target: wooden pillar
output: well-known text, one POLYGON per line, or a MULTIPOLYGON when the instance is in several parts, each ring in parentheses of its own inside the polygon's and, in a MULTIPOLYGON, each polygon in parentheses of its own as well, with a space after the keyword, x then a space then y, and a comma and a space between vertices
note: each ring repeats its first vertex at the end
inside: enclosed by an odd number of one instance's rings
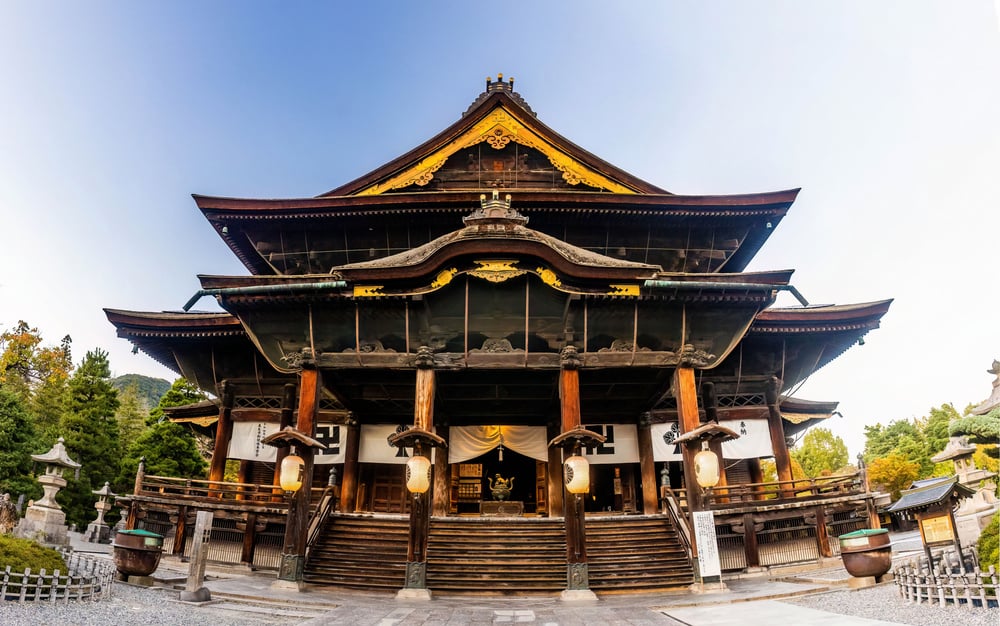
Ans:
MULTIPOLYGON (((240 460, 237 478, 237 482, 243 484, 247 484, 251 482, 252 462, 248 460, 240 460)), ((244 500, 244 487, 239 487, 236 496, 236 500, 244 500)))
POLYGON ((256 513, 249 513, 246 515, 243 541, 241 553, 241 564, 246 566, 252 569, 255 554, 256 524, 256 513))
POLYGON ((827 526, 827 518, 825 509, 822 505, 818 505, 816 509, 816 539, 820 555, 823 557, 831 557, 834 556, 830 547, 829 536, 827 526))
POLYGON ((659 502, 659 497, 651 433, 651 427, 648 413, 640 421, 638 428, 638 445, 640 462, 641 482, 643 501, 643 514, 648 515, 658 512, 659 502))
POLYGON ((743 522, 744 530, 744 544, 746 564, 747 567, 759 567, 760 563, 756 524, 752 514, 744 514, 743 522))
MULTIPOLYGON (((292 384, 286 384, 283 388, 282 402, 280 412, 279 431, 291 425, 295 409, 296 391, 296 385, 292 384)), ((283 490, 280 489, 280 468, 282 460, 289 454, 290 447, 277 447, 272 484, 275 488, 274 492, 275 496, 271 501, 280 502, 283 500, 283 490)))
POLYGON ((183 556, 185 544, 187 513, 187 506, 179 506, 177 516, 177 521, 175 525, 174 540, 171 553, 175 556, 183 556))
MULTIPOLYGON (((209 475, 209 481, 220 481, 224 479, 225 466, 228 455, 229 444, 232 436, 232 419, 231 414, 234 401, 234 394, 230 385, 223 381, 222 386, 222 400, 217 423, 215 440, 209 475)), ((217 492, 210 492, 210 495, 217 495, 217 492)))
MULTIPOLYGON (((778 405, 778 393, 781 382, 773 376, 767 385, 765 395, 768 411, 768 423, 771 442, 779 481, 793 481, 790 458, 784 433, 783 422, 778 405)), ((794 497, 794 487, 790 483, 782 488, 783 497, 794 497)))
MULTIPOLYGON (((451 491, 450 486, 451 474, 449 467, 447 449, 439 449, 434 451, 433 472, 433 481, 432 516, 447 516, 449 512, 451 491)), ((439 426, 436 433, 447 442, 449 438, 449 426, 439 426)))
POLYGON ((343 427, 346 432, 344 469, 341 480, 340 503, 340 511, 349 513, 355 511, 357 502, 358 474, 359 468, 360 426, 352 419, 343 427))
MULTIPOLYGON (((564 517, 564 484, 562 464, 562 450, 551 446, 548 450, 547 475, 547 508, 549 517, 564 517)), ((547 426, 547 440, 550 441, 560 434, 559 425, 553 422, 547 426)))
MULTIPOLYGON (((679 433, 684 434, 698 427, 700 423, 697 394, 694 369, 683 365, 677 367, 674 374, 672 387, 677 404, 679 433)), ((693 512, 702 510, 701 489, 697 482, 694 467, 694 456, 698 450, 692 450, 691 446, 683 445, 682 449, 684 477, 684 483, 687 496, 689 511, 693 512)))
MULTIPOLYGON (((764 483, 763 474, 759 458, 752 458, 747 460, 750 478, 750 483, 764 483)), ((753 488, 752 498, 755 500, 763 500, 764 494, 760 488, 753 488)))
MULTIPOLYGON (((722 450, 722 443, 719 439, 714 439, 709 442, 709 447, 712 452, 716 454, 719 462, 719 481, 716 486, 715 491, 720 497, 719 502, 724 503, 728 503, 729 499, 725 497, 728 492, 724 488, 728 483, 726 473, 725 461, 722 450)), ((714 383, 710 382, 706 382, 702 384, 702 406, 705 412, 707 422, 713 422, 718 423, 718 406, 717 399, 714 388, 714 383)))
MULTIPOLYGON (((313 473, 314 459, 314 449, 303 446, 296 446, 296 453, 303 459, 302 484, 300 488, 291 498, 286 526, 282 559, 278 575, 279 579, 298 583, 302 581, 313 473)), ((298 411, 296 429, 309 437, 315 437, 315 430, 321 386, 320 371, 313 366, 305 365, 299 374, 300 385, 298 411)))

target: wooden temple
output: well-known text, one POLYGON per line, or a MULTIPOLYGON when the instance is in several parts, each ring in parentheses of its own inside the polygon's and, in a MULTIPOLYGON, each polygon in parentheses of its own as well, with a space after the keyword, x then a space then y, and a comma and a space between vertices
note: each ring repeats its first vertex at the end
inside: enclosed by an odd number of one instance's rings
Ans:
POLYGON ((645 182, 589 153, 541 123, 512 83, 500 77, 486 88, 454 125, 371 173, 314 198, 266 200, 193 196, 209 223, 250 272, 244 276, 200 276, 202 288, 180 312, 105 311, 121 337, 214 396, 210 401, 173 410, 172 418, 212 430, 216 445, 207 482, 139 475, 134 494, 123 498, 134 523, 166 534, 168 549, 182 555, 197 509, 216 511, 212 559, 278 570, 285 579, 369 589, 398 589, 409 584, 407 564, 421 558, 427 588, 455 592, 552 592, 574 587, 572 564, 589 564, 589 588, 599 592, 682 587, 694 581, 689 514, 713 509, 723 571, 739 571, 831 556, 837 549, 836 535, 867 526, 872 503, 859 476, 793 481, 787 442, 834 413, 837 403, 805 401, 789 393, 877 326, 891 301, 812 307, 790 283, 792 270, 745 272, 745 268, 789 210, 799 190, 739 195, 677 195, 645 182), (417 500, 405 488, 405 464, 414 450, 389 443, 410 428, 425 429, 444 442, 433 453, 428 530, 414 538, 408 515, 417 500), (673 441, 709 421, 741 435, 712 447, 723 460, 720 483, 704 491, 694 481, 692 452, 673 441), (303 496, 290 500, 278 487, 277 467, 287 451, 260 444, 261 440, 291 425, 326 448, 304 448, 303 496), (580 427, 599 435, 580 451, 590 462, 590 491, 580 499, 563 488, 563 450, 549 443, 580 427), (575 551, 567 548, 566 522, 570 505, 580 507, 587 527, 575 551), (190 311, 200 297, 215 297, 223 312, 190 311), (764 482, 760 459, 774 458, 779 482, 764 482), (226 460, 239 460, 239 483, 222 481, 226 460), (799 299, 799 307, 773 307, 782 290, 799 299))

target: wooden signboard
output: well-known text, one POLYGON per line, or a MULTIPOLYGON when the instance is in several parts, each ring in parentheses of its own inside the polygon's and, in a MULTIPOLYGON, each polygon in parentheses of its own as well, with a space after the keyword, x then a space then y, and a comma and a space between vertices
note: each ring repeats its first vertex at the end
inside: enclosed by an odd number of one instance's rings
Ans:
POLYGON ((950 511, 946 510, 918 515, 918 519, 922 540, 925 546, 928 546, 953 543, 955 539, 955 533, 952 518, 950 511))

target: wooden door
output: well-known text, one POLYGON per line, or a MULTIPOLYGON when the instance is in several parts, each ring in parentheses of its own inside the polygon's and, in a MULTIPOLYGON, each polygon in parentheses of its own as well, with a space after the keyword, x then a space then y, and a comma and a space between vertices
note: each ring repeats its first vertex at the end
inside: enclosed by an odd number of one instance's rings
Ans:
POLYGON ((404 465, 380 465, 375 468, 372 485, 370 510, 374 512, 389 513, 407 513, 409 501, 405 484, 404 465))
POLYGON ((548 474, 547 469, 547 463, 540 461, 536 461, 535 501, 535 510, 537 515, 547 515, 547 499, 548 491, 547 478, 548 474))

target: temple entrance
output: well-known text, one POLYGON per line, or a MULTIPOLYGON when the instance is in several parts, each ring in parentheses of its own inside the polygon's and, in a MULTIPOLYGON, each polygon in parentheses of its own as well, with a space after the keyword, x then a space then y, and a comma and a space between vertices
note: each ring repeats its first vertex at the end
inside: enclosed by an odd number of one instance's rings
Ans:
POLYGON ((637 475, 639 471, 638 463, 623 464, 591 465, 591 488, 585 499, 585 512, 590 513, 614 513, 625 514, 638 512, 639 504, 636 497, 637 475))
POLYGON ((536 487, 536 460, 508 449, 495 448, 477 457, 451 465, 451 513, 458 515, 487 515, 496 510, 496 505, 489 504, 497 502, 522 503, 524 514, 537 514, 536 487), (503 489, 497 489, 496 497, 490 487, 500 487, 500 480, 505 481, 509 491, 505 493, 503 489))

